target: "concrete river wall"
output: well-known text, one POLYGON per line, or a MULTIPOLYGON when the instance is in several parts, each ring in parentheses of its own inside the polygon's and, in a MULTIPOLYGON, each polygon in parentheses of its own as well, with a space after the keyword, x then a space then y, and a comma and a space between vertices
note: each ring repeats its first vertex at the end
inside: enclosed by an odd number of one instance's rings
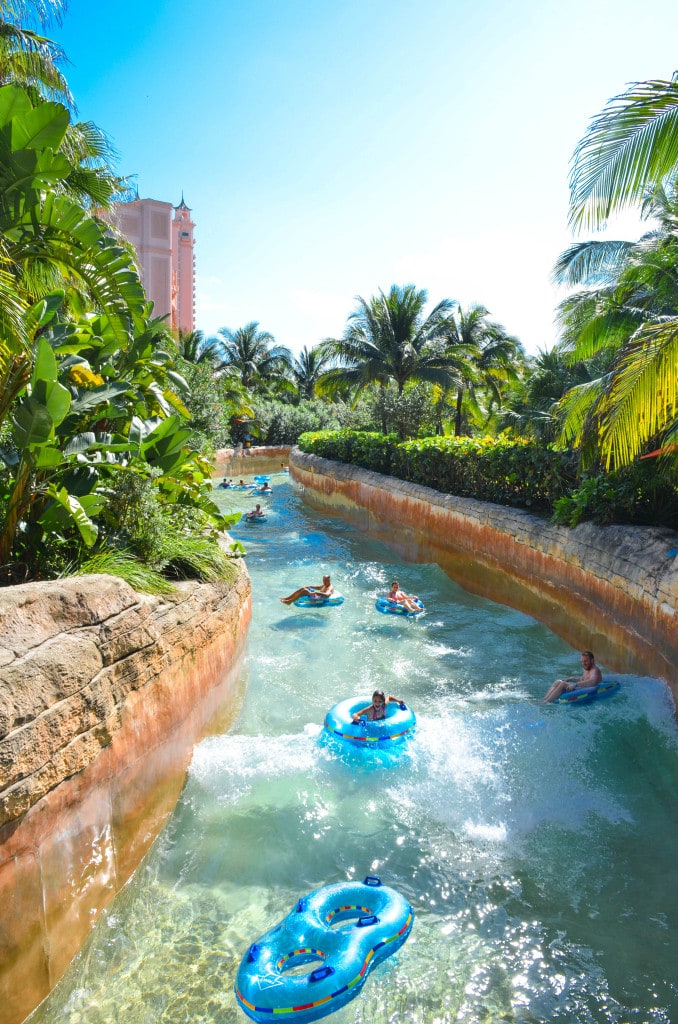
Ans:
POLYGON ((243 563, 234 563, 234 582, 216 584, 181 583, 171 597, 142 596, 117 578, 94 575, 0 589, 0 1020, 5 1024, 18 1024, 46 996, 80 948, 99 913, 130 877, 172 810, 181 791, 193 746, 209 729, 228 727, 240 706, 239 673, 251 611, 251 583, 243 563))
POLYGON ((435 562, 466 589, 528 613, 579 649, 590 648, 610 670, 664 678, 676 697, 678 693, 678 559, 668 553, 678 546, 678 533, 665 529, 622 526, 597 527, 587 523, 570 530, 516 509, 448 495, 421 486, 292 450, 290 457, 290 474, 311 506, 341 515, 376 537, 382 539, 411 561, 435 562))

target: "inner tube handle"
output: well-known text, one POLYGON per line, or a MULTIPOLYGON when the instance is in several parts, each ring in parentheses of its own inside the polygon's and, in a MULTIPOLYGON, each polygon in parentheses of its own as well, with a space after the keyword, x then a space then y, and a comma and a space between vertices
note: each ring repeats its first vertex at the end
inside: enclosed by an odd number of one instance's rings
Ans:
POLYGON ((377 876, 373 876, 367 875, 364 880, 364 885, 372 887, 378 887, 382 885, 381 879, 377 876))
POLYGON ((326 964, 318 968, 317 968, 310 973, 309 978, 310 983, 322 980, 334 974, 334 968, 330 965, 326 964))
POLYGON ((380 923, 379 922, 379 917, 375 914, 368 914, 360 917, 357 922, 357 927, 365 927, 380 923))
POLYGON ((252 963, 256 961, 259 952, 259 948, 256 944, 252 944, 248 950, 247 959, 247 963, 252 963))

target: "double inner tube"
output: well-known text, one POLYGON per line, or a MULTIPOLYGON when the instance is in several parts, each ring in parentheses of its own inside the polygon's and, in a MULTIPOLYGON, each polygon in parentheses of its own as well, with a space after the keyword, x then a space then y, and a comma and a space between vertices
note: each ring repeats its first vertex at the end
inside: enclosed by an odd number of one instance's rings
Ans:
POLYGON ((398 950, 409 936, 414 920, 414 910, 400 893, 382 884, 378 876, 367 876, 363 883, 341 883, 320 888, 301 898, 287 917, 253 943, 241 961, 233 987, 238 1003, 249 1017, 258 1022, 278 1020, 314 1021, 342 1007, 359 993, 371 968, 398 950), (310 971, 300 973, 307 965, 310 971))

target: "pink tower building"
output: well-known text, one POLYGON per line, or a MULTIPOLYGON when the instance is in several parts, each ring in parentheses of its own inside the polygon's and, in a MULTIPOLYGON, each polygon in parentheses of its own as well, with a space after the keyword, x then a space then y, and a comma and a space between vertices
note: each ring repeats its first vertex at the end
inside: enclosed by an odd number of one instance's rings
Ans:
POLYGON ((185 203, 182 195, 181 203, 174 209, 174 217, 172 221, 172 272, 173 276, 172 299, 172 326, 187 332, 194 330, 195 326, 195 265, 193 232, 194 224, 190 216, 191 212, 185 203))
POLYGON ((142 283, 148 297, 154 304, 153 316, 169 316, 171 328, 188 332, 195 329, 195 290, 194 223, 182 196, 180 204, 174 208, 171 203, 150 199, 138 199, 116 205, 115 220, 118 230, 132 243, 136 252, 142 283))

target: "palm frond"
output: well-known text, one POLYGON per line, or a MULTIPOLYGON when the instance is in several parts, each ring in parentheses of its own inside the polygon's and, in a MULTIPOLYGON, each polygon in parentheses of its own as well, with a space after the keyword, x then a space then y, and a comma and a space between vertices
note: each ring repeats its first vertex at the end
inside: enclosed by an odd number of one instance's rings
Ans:
POLYGON ((634 243, 627 241, 597 241, 576 242, 560 255, 552 271, 552 281, 556 284, 569 287, 583 285, 595 285, 608 281, 619 273, 625 264, 630 250, 634 249, 634 243))
POLYGON ((573 387, 565 394, 558 404, 558 410, 562 423, 559 442, 566 446, 580 447, 586 428, 601 398, 605 393, 610 378, 601 377, 573 387))
POLYGON ((570 181, 570 223, 577 229, 585 228, 594 229, 604 226, 611 214, 631 205, 640 203, 647 189, 676 174, 678 167, 678 75, 670 81, 654 80, 632 84, 626 92, 611 99, 601 113, 593 119, 584 137, 575 150, 570 181))
POLYGON ((643 326, 634 336, 621 357, 609 387, 608 402, 600 423, 600 439, 601 451, 607 467, 627 464, 637 458, 647 441, 668 429, 673 423, 678 405, 678 317, 643 326))

